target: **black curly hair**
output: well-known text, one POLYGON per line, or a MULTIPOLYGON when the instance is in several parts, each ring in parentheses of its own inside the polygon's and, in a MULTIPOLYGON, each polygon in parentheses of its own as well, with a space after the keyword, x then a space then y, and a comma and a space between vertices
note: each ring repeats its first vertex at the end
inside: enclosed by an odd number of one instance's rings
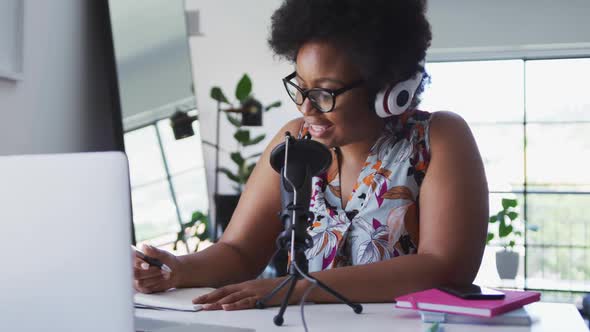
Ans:
MULTIPOLYGON (((343 50, 358 67, 366 82, 366 86, 372 101, 378 91, 387 85, 408 79, 421 69, 420 62, 424 59, 432 38, 430 26, 425 15, 426 7, 426 0, 285 0, 281 7, 271 17, 271 32, 268 41, 271 48, 278 55, 295 63, 298 50, 306 43, 310 41, 328 42, 343 50)), ((415 107, 419 101, 418 97, 429 78, 426 74, 413 103, 415 107)))

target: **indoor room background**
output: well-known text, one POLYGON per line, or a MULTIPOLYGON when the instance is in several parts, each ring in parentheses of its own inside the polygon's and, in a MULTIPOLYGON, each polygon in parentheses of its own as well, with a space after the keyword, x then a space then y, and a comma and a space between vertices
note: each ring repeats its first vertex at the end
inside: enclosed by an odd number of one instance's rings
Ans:
MULTIPOLYGON (((450 110, 464 116, 473 131, 485 164, 490 193, 490 214, 497 214, 508 200, 520 233, 490 240, 476 282, 486 285, 541 290, 544 299, 578 303, 590 289, 590 173, 590 97, 587 80, 590 73, 590 2, 583 0, 530 0, 514 1, 430 0, 428 14, 433 30, 433 43, 427 55, 426 68, 431 77, 420 108, 427 111, 450 110), (518 257, 516 277, 500 278, 496 253, 506 249, 518 257)), ((154 0, 144 1, 116 0, 110 2, 122 111, 120 122, 124 132, 124 147, 130 161, 135 237, 139 243, 149 243, 182 253, 206 246, 212 233, 210 223, 216 219, 215 194, 235 195, 240 190, 226 174, 215 171, 220 166, 237 171, 231 152, 240 151, 242 155, 257 155, 285 122, 299 116, 280 79, 294 70, 292 65, 273 56, 266 43, 271 14, 282 3, 278 0, 241 1, 235 0, 154 0), (236 125, 231 123, 211 94, 212 87, 220 87, 234 106, 241 105, 234 90, 245 73, 252 83, 251 94, 265 106, 278 101, 281 105, 262 112, 262 126, 240 128, 249 130, 251 137, 266 136, 255 144, 243 146, 234 136, 236 125), (170 118, 179 111, 192 118, 193 135, 176 140, 170 118), (184 227, 193 220, 193 228, 184 227)), ((84 5, 60 0, 50 3, 26 1, 23 56, 24 76, 42 73, 59 83, 53 91, 45 90, 39 98, 31 98, 36 82, 24 79, 20 85, 9 79, 0 79, 0 108, 3 112, 0 124, 0 155, 110 150, 122 145, 116 139, 117 123, 111 121, 113 115, 101 112, 103 100, 88 91, 111 93, 100 81, 84 81, 84 72, 97 68, 86 63, 103 46, 86 38, 77 20, 67 19, 81 13, 90 21, 93 17, 84 5), (89 53, 63 60, 57 50, 82 45, 89 53), (59 17, 62 25, 44 24, 51 18, 59 17)), ((490 230, 498 232, 499 222, 490 223, 490 230)))

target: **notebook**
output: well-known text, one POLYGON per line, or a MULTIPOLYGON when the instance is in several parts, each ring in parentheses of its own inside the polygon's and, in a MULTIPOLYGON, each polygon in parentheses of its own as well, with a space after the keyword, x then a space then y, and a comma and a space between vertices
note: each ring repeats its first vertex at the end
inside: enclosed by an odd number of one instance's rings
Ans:
POLYGON ((528 326, 532 325, 533 321, 538 320, 530 314, 525 308, 520 308, 515 310, 492 317, 480 317, 438 312, 424 311, 419 311, 422 321, 426 323, 439 323, 462 324, 473 324, 496 325, 528 326))
POLYGON ((506 294, 504 299, 494 300, 465 300, 437 289, 431 289, 409 294, 396 298, 396 307, 403 308, 407 308, 430 311, 443 312, 484 317, 491 317, 520 308, 525 305, 540 300, 540 292, 503 290, 501 291, 506 294))
POLYGON ((183 289, 172 289, 165 292, 149 294, 139 293, 135 293, 134 298, 135 307, 140 308, 160 309, 164 310, 187 311, 195 312, 201 310, 203 306, 193 304, 192 300, 197 297, 208 293, 214 290, 214 288, 185 288, 183 289))

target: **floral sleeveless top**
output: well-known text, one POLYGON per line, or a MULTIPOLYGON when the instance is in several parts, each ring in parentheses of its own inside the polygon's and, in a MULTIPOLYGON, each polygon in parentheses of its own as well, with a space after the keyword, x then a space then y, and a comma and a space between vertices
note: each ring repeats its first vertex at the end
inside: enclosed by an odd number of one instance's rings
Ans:
MULTIPOLYGON (((310 272, 319 271, 336 267, 371 263, 404 255, 416 253, 419 240, 419 218, 418 197, 421 185, 430 160, 429 131, 430 113, 417 110, 412 110, 401 115, 388 118, 383 133, 372 147, 344 209, 342 208, 339 178, 339 148, 332 149, 333 161, 327 172, 313 178, 310 211, 314 213, 314 220, 308 231, 314 241, 314 246, 306 251, 310 272)), ((306 134, 307 128, 301 128, 300 137, 306 134)))

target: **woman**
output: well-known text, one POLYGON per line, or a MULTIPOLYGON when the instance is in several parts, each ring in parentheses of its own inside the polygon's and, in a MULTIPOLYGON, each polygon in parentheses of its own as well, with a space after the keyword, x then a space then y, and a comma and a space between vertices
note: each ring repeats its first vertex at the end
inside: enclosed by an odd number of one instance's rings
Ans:
MULTIPOLYGON (((285 84, 303 117, 286 124, 267 147, 251 176, 230 223, 219 242, 201 252, 179 257, 147 246, 145 252, 169 265, 173 272, 168 274, 135 259, 135 288, 142 292, 158 292, 174 287, 219 287, 216 291, 196 299, 207 310, 231 310, 253 308, 256 301, 271 291, 283 278, 254 280, 268 263, 276 249, 274 241, 283 228, 276 215, 280 208, 279 176, 269 165, 269 151, 282 142, 285 132, 308 134, 331 149, 333 153, 332 165, 326 173, 314 178, 311 208, 316 217, 309 231, 315 243, 307 252, 311 274, 354 302, 390 302, 399 295, 448 283, 471 283, 481 263, 487 229, 488 199, 487 185, 480 155, 469 128, 459 116, 447 112, 429 113, 416 110, 421 84, 411 102, 412 107, 400 115, 383 118, 376 113, 375 100, 378 92, 389 85, 408 80, 418 73, 431 39, 430 27, 425 17, 425 0, 375 0, 370 2, 355 0, 287 0, 273 15, 270 45, 276 53, 293 61, 296 73, 285 77, 285 84)), ((308 296, 314 302, 338 302, 332 296, 316 288, 308 296)), ((305 279, 299 282, 291 298, 292 303, 298 302, 309 284, 305 279)), ((279 305, 284 291, 271 299, 269 305, 279 305)))

